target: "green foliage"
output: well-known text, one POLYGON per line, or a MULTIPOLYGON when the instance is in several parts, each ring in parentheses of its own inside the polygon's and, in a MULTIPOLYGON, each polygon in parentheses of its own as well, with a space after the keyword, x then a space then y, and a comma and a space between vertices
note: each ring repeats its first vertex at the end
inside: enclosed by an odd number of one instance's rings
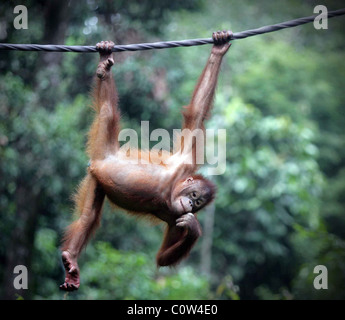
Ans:
MULTIPOLYGON (((210 297, 208 283, 204 277, 200 277, 191 267, 180 268, 179 272, 170 272, 166 270, 157 270, 151 259, 146 254, 135 252, 121 252, 112 248, 109 243, 103 242, 97 242, 89 246, 85 255, 81 260, 81 275, 83 290, 68 294, 56 290, 56 283, 49 279, 45 285, 37 288, 38 295, 34 298, 44 299, 48 297, 55 299, 68 299, 131 300, 136 299, 140 300, 173 299, 206 299, 210 297)), ((37 244, 36 248, 41 258, 39 264, 33 266, 35 272, 44 266, 48 275, 56 273, 56 259, 54 259, 56 249, 56 244, 53 230, 41 230, 37 237, 37 244)))
POLYGON ((84 285, 87 289, 82 291, 78 297, 84 299, 137 299, 141 300, 164 299, 203 299, 207 298, 208 292, 208 288, 206 280, 196 275, 192 269, 187 267, 183 269, 178 273, 169 275, 157 270, 151 260, 145 254, 136 252, 120 252, 114 249, 107 243, 101 242, 97 242, 93 247, 88 254, 88 261, 83 268, 82 274, 84 285))
POLYGON ((322 189, 322 178, 315 157, 319 152, 313 141, 315 134, 314 129, 292 122, 288 116, 275 117, 271 116, 264 117, 258 109, 246 104, 238 98, 233 98, 223 113, 210 121, 210 126, 228 127, 228 138, 226 149, 228 162, 226 171, 223 175, 215 177, 218 184, 222 186, 218 193, 217 200, 216 230, 214 268, 227 271, 234 277, 234 283, 246 283, 246 289, 253 293, 256 287, 261 285, 261 279, 273 283, 279 283, 278 277, 288 277, 291 270, 281 270, 283 265, 292 265, 297 262, 293 257, 293 247, 289 239, 293 226, 297 222, 314 231, 319 225, 319 199, 322 189), (253 266, 261 268, 260 272, 252 273, 253 266))
POLYGON ((300 265, 297 276, 293 281, 292 287, 296 299, 336 299, 343 300, 345 297, 343 290, 339 290, 339 286, 345 281, 344 271, 345 265, 345 241, 327 232, 324 227, 314 230, 308 230, 296 224, 295 228, 297 232, 292 237, 292 241, 294 245, 300 265), (313 283, 316 276, 313 269, 318 265, 324 265, 327 267, 328 279, 328 290, 315 290, 313 283))

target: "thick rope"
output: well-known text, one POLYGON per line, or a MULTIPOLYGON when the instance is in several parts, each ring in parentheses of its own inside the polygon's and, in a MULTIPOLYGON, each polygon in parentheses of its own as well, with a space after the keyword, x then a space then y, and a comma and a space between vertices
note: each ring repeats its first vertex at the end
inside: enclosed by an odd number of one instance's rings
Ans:
MULTIPOLYGON (((156 49, 162 49, 179 47, 200 46, 198 45, 213 44, 213 38, 204 38, 202 39, 193 39, 177 41, 171 41, 150 43, 123 45, 115 45, 112 51, 115 52, 130 51, 134 51, 156 49)), ((40 51, 61 52, 97 52, 96 46, 76 46, 54 45, 23 44, 12 44, 0 43, 0 50, 40 51)), ((255 29, 248 30, 232 34, 231 40, 243 39, 249 37, 261 34, 272 32, 286 28, 289 28, 308 23, 314 21, 317 15, 312 15, 314 16, 304 17, 284 22, 255 29)), ((334 11, 328 11, 328 18, 331 18, 345 14, 345 8, 334 11)))

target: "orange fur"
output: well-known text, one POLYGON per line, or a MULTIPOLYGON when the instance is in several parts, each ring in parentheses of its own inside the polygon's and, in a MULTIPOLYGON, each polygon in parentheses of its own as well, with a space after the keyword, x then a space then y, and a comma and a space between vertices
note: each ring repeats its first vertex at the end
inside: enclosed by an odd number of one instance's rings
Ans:
MULTIPOLYGON (((168 224, 162 245, 157 255, 157 264, 161 266, 174 265, 187 256, 201 233, 201 229, 194 213, 214 199, 215 186, 203 177, 195 174, 198 167, 194 155, 196 151, 194 137, 180 143, 180 150, 174 150, 174 154, 163 150, 159 154, 144 150, 136 150, 127 157, 121 153, 118 140, 120 116, 118 105, 118 95, 110 69, 113 64, 112 43, 102 42, 96 45, 101 49, 96 81, 93 90, 93 108, 96 114, 88 136, 87 149, 91 162, 87 175, 81 183, 75 196, 75 211, 79 214, 77 220, 70 225, 65 233, 62 246, 62 257, 66 272, 65 283, 60 287, 64 290, 74 290, 79 287, 79 271, 77 260, 79 254, 99 225, 105 195, 115 205, 125 209, 128 213, 148 217, 154 221, 164 221, 168 224), (186 164, 182 161, 187 153, 192 152, 192 164, 186 164), (138 156, 141 162, 135 163, 131 160, 138 156)), ((211 54, 194 91, 190 104, 183 112, 184 120, 183 129, 200 129, 206 132, 203 123, 211 110, 221 61, 229 47, 224 36, 224 43, 218 39, 212 50, 211 54)), ((221 39, 224 35, 218 35, 221 39)))

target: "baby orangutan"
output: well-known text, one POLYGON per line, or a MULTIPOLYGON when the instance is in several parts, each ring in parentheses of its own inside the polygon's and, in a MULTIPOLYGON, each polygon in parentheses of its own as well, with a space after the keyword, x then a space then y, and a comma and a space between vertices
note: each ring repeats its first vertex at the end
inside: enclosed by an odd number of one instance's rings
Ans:
POLYGON ((100 61, 97 67, 93 98, 96 115, 89 134, 88 149, 90 164, 87 174, 80 186, 76 198, 76 210, 81 216, 69 226, 65 234, 62 246, 62 259, 65 270, 65 282, 59 287, 63 290, 70 291, 78 289, 80 283, 77 259, 90 237, 98 226, 100 221, 102 208, 105 196, 115 205, 135 214, 153 216, 167 223, 164 239, 157 256, 157 266, 175 265, 187 255, 202 232, 195 213, 212 201, 215 195, 215 186, 202 176, 196 173, 198 166, 195 159, 187 164, 184 160, 187 156, 195 153, 196 145, 191 133, 197 129, 205 131, 203 123, 211 109, 222 59, 230 46, 231 31, 213 33, 214 42, 210 56, 195 89, 190 103, 183 111, 184 122, 182 128, 189 132, 181 144, 181 149, 171 154, 163 164, 153 160, 149 152, 137 150, 141 158, 148 158, 145 163, 132 161, 121 149, 118 141, 120 113, 118 107, 118 96, 111 70, 114 63, 112 49, 114 45, 111 41, 103 41, 97 44, 97 48, 100 53, 100 61))

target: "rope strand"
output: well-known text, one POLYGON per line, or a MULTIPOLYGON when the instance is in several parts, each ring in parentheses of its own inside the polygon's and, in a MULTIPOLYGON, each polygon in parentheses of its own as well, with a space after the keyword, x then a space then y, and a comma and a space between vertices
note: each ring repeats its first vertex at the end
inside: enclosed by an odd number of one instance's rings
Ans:
MULTIPOLYGON (((213 38, 202 38, 200 39, 193 39, 177 41, 171 41, 148 43, 124 45, 116 45, 113 49, 114 52, 131 51, 158 49, 162 49, 180 47, 198 46, 213 43, 213 38)), ((63 52, 81 52, 85 53, 90 52, 97 52, 96 46, 76 46, 54 45, 23 44, 12 44, 0 43, 0 50, 38 51, 63 52)), ((314 16, 305 17, 292 20, 276 24, 240 32, 232 34, 231 40, 236 40, 271 32, 304 24, 314 21, 317 15, 312 15, 314 16)), ((328 18, 331 18, 345 14, 345 8, 328 12, 328 18)))

